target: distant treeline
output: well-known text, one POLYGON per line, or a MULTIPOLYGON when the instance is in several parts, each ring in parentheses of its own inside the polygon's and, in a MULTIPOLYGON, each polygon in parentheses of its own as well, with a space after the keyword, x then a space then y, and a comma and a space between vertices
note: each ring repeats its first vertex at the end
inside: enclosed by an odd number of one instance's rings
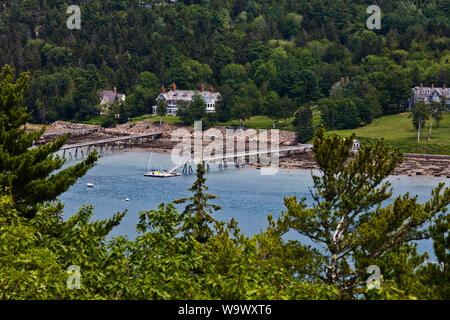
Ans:
POLYGON ((179 1, 170 5, 150 6, 161 1, 151 1, 125 0, 98 1, 94 0, 78 1, 82 16, 81 30, 69 30, 66 26, 68 0, 29 1, 7 1, 0 5, 0 65, 9 64, 19 72, 30 71, 33 78, 24 104, 32 111, 34 122, 50 122, 58 119, 86 121, 98 114, 99 90, 116 88, 119 92, 127 94, 127 103, 122 109, 127 118, 150 112, 162 85, 168 87, 174 81, 180 89, 200 88, 202 83, 222 93, 223 99, 217 110, 216 120, 245 119, 253 115, 267 115, 275 119, 290 118, 301 105, 319 105, 324 123, 329 128, 354 128, 371 122, 375 116, 400 112, 405 105, 412 86, 421 84, 439 86, 450 82, 450 6, 447 0, 377 1, 383 13, 381 30, 368 31, 366 9, 374 1, 278 0, 215 0, 179 1))

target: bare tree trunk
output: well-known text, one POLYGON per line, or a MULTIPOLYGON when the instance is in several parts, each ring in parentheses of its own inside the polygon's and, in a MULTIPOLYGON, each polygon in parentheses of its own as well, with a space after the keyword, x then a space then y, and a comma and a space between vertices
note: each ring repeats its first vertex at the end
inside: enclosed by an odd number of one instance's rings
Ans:
POLYGON ((340 221, 332 237, 332 241, 333 245, 332 255, 330 263, 328 267, 327 275, 327 279, 330 284, 336 283, 338 276, 338 257, 341 252, 340 243, 341 239, 346 227, 345 228, 346 220, 346 216, 343 216, 340 221))
POLYGON ((420 123, 419 121, 418 135, 418 140, 416 141, 420 142, 420 123))
POLYGON ((428 141, 432 140, 431 139, 431 135, 432 127, 433 123, 431 118, 430 128, 429 132, 428 141))

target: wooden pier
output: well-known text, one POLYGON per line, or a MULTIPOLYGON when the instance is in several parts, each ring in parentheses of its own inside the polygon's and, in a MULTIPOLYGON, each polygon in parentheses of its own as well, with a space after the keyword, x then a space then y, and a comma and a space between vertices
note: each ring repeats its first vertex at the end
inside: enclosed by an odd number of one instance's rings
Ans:
POLYGON ((65 134, 70 134, 71 137, 77 137, 92 134, 97 132, 101 130, 101 128, 96 126, 91 128, 75 129, 69 129, 54 131, 48 131, 43 134, 38 140, 36 144, 39 145, 45 144, 49 142, 53 141, 58 138, 65 134))
POLYGON ((168 172, 172 172, 182 167, 182 173, 188 174, 192 174, 194 170, 193 171, 192 164, 202 162, 207 172, 211 171, 210 170, 210 163, 218 163, 218 169, 221 170, 228 168, 228 163, 232 164, 236 167, 245 164, 247 157, 254 156, 266 155, 276 153, 280 154, 281 153, 306 152, 312 149, 313 145, 300 145, 302 146, 297 146, 281 148, 272 150, 271 149, 254 151, 249 151, 227 155, 228 154, 214 156, 210 157, 206 157, 201 159, 189 159, 178 165, 170 170, 168 172))
POLYGON ((152 132, 150 133, 142 134, 125 136, 113 138, 104 139, 100 140, 88 141, 75 144, 65 145, 59 150, 63 152, 63 157, 66 157, 67 152, 70 160, 74 157, 77 158, 80 152, 82 158, 90 153, 94 148, 98 148, 101 154, 109 149, 112 152, 118 151, 132 146, 134 141, 135 144, 147 142, 154 140, 162 135, 162 132, 152 132), (87 149, 85 154, 83 148, 87 149), (72 155, 72 149, 75 152, 72 155))

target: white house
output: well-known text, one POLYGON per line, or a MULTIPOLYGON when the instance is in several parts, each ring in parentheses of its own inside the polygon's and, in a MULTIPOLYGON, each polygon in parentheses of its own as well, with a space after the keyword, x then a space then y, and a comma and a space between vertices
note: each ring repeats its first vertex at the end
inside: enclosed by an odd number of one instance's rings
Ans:
MULTIPOLYGON (((212 86, 209 91, 204 91, 204 86, 203 84, 200 91, 196 90, 178 90, 175 83, 172 84, 172 90, 166 93, 164 85, 162 86, 160 95, 156 99, 156 101, 163 100, 167 107, 167 114, 172 115, 176 115, 180 106, 180 102, 185 102, 188 106, 191 103, 195 94, 199 94, 205 102, 207 112, 215 112, 215 108, 216 102, 220 100, 221 96, 219 92, 215 92, 212 86)), ((153 114, 157 114, 157 104, 153 108, 153 114)))

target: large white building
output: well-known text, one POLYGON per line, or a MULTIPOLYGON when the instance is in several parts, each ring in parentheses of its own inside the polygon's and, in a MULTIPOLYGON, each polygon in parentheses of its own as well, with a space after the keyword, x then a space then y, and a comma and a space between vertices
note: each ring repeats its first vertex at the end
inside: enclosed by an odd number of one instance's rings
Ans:
POLYGON ((422 101, 426 104, 430 104, 432 101, 436 102, 440 102, 444 101, 448 108, 450 105, 450 88, 447 88, 445 84, 441 87, 435 87, 433 83, 431 87, 424 87, 421 83, 420 87, 416 87, 412 89, 412 93, 409 100, 409 109, 413 108, 417 102, 422 101))
MULTIPOLYGON (((156 102, 157 101, 163 100, 167 107, 167 114, 172 115, 176 115, 178 112, 180 106, 180 102, 185 102, 189 106, 192 101, 195 94, 197 94, 201 96, 205 102, 207 112, 215 112, 215 108, 216 102, 220 100, 221 96, 219 92, 215 92, 211 86, 209 91, 204 91, 204 86, 203 84, 200 91, 196 90, 178 90, 176 87, 175 82, 172 86, 172 90, 166 93, 164 85, 162 86, 160 95, 156 98, 156 102)), ((153 114, 157 114, 157 107, 156 104, 153 108, 153 114)))

